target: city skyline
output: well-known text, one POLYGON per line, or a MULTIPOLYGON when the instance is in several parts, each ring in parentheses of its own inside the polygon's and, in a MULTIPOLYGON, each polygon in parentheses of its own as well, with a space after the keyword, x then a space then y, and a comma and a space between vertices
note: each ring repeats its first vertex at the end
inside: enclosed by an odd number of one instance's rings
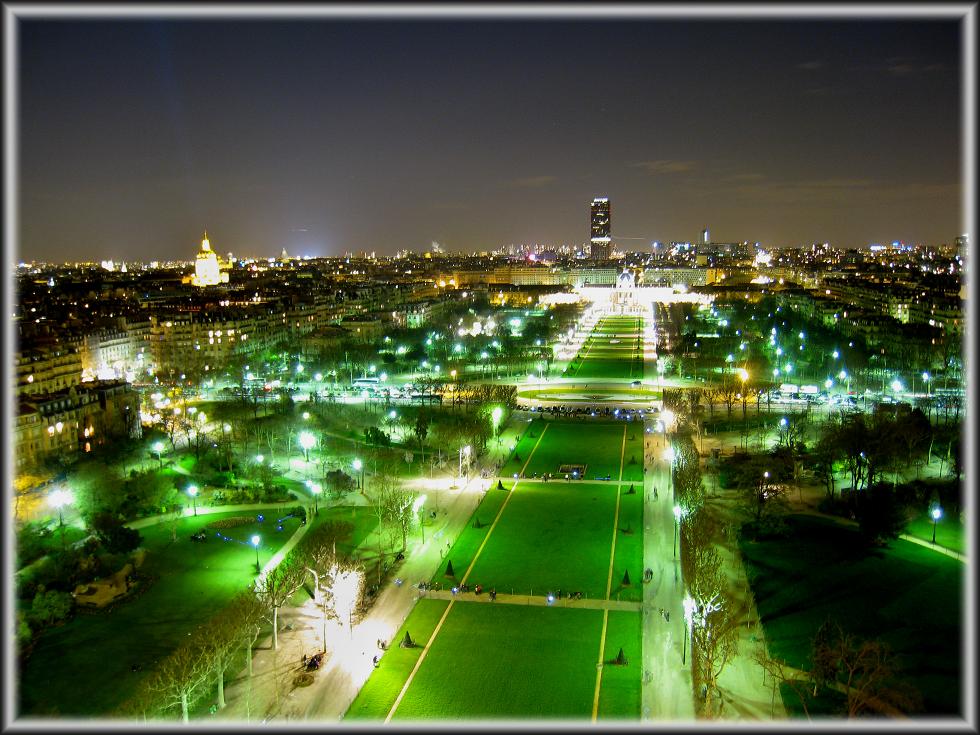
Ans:
POLYGON ((960 35, 958 20, 688 21, 660 18, 605 22, 548 20, 277 21, 19 21, 19 260, 68 261, 83 251, 89 260, 188 260, 206 228, 220 254, 338 256, 346 252, 424 250, 436 241, 449 252, 490 250, 510 243, 586 243, 590 237, 585 205, 598 195, 616 202, 615 246, 645 251, 651 241, 695 241, 706 224, 717 242, 758 241, 769 247, 827 241, 838 247, 861 247, 874 242, 948 243, 963 231, 960 176, 960 35))

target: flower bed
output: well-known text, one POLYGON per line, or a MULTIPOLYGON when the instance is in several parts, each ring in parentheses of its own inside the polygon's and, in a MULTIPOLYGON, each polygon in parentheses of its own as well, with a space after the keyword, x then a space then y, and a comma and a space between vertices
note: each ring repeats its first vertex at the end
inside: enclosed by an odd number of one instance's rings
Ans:
POLYGON ((254 522, 255 518, 251 516, 239 516, 218 520, 210 523, 206 526, 209 530, 226 529, 250 524, 254 522))

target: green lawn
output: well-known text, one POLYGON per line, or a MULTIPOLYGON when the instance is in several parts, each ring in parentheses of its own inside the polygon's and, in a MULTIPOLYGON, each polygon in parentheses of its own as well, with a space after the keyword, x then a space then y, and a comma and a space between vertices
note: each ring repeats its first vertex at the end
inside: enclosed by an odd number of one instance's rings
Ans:
POLYGON ((741 544, 771 653, 798 667, 808 668, 812 638, 825 618, 835 617, 848 631, 862 637, 883 639, 900 655, 905 677, 923 694, 925 712, 933 715, 960 716, 963 576, 966 568, 961 562, 907 541, 893 541, 888 548, 864 553, 857 531, 820 519, 797 516, 790 517, 792 533, 788 538, 754 543, 744 540, 741 544))
MULTIPOLYGON (((966 553, 966 530, 959 518, 951 516, 943 516, 935 526, 936 545, 961 553, 966 553)), ((909 523, 906 533, 911 536, 931 542, 933 535, 933 520, 924 513, 909 523)))
POLYGON ((562 464, 585 464, 585 480, 608 476, 613 480, 619 479, 621 457, 623 464, 623 481, 642 482, 643 448, 643 428, 641 423, 599 423, 589 420, 548 421, 539 419, 531 423, 528 431, 517 447, 518 460, 512 457, 502 471, 502 475, 509 477, 526 465, 525 476, 530 477, 535 474, 557 473, 562 464), (623 445, 624 435, 626 439, 625 453, 623 445))
POLYGON ((591 715, 602 611, 480 603, 457 603, 453 607, 399 706, 394 719, 405 721, 433 719, 529 719, 533 718, 586 719, 591 715))
POLYGON ((355 719, 381 720, 385 718, 420 656, 434 629, 449 603, 442 600, 422 599, 415 606, 403 625, 392 639, 389 648, 383 655, 380 666, 373 672, 354 700, 343 719, 355 719), (404 639, 406 630, 418 647, 409 649, 401 648, 398 644, 404 639))
POLYGON ((604 654, 604 660, 608 662, 616 659, 621 647, 628 664, 624 666, 604 664, 602 672, 598 712, 598 718, 625 718, 639 720, 641 708, 641 680, 642 674, 641 651, 641 614, 636 612, 610 611, 608 618, 604 654))
POLYGON ((619 515, 611 593, 612 598, 642 601, 643 529, 643 485, 638 482, 635 495, 628 495, 626 486, 621 488, 619 515), (628 588, 622 586, 623 574, 628 571, 631 584, 628 588))
POLYGON ((502 490, 492 489, 484 497, 466 527, 452 544, 448 555, 430 581, 443 583, 452 581, 443 575, 448 562, 452 561, 456 581, 461 580, 487 535, 500 508, 507 499, 510 493, 502 490), (478 519, 480 523, 480 528, 475 527, 478 519))
POLYGON ((330 521, 348 523, 353 524, 353 530, 351 536, 342 542, 338 542, 337 547, 338 552, 350 553, 357 549, 374 530, 377 526, 377 516, 373 508, 368 506, 337 506, 329 508, 319 508, 318 522, 325 522, 330 521))
POLYGON ((276 531, 276 513, 267 510, 264 521, 221 531, 234 540, 226 542, 212 535, 205 544, 189 541, 190 534, 225 515, 216 515, 184 518, 179 521, 177 543, 172 544, 169 523, 141 529, 148 554, 140 573, 152 578, 143 594, 104 613, 80 613, 66 624, 43 633, 20 676, 20 715, 97 716, 107 714, 127 698, 156 662, 173 650, 179 641, 255 579, 255 551, 247 541, 255 533, 261 534, 260 560, 263 564, 297 529, 298 519, 283 521, 282 531, 276 531), (144 671, 134 674, 130 666, 141 661, 144 671))
MULTIPOLYGON (((519 484, 487 542, 469 577, 470 584, 478 582, 486 588, 495 587, 499 593, 533 594, 579 590, 589 597, 604 597, 608 574, 616 499, 616 487, 609 485, 556 482, 519 484)), ((455 561, 464 557, 454 548, 450 553, 459 580, 466 569, 455 561)), ((614 589, 623 573, 614 569, 614 589)), ((638 558, 635 562, 636 573, 642 563, 638 558)))
POLYGON ((605 317, 596 326, 564 373, 568 377, 588 379, 643 379, 644 372, 642 319, 635 317, 620 317, 605 317))

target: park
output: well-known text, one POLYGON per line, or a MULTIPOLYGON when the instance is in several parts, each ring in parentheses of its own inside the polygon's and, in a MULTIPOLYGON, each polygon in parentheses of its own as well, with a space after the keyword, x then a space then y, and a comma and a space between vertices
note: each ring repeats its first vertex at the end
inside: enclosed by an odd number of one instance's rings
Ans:
MULTIPOLYGON (((86 463, 70 478, 74 496, 59 489, 58 524, 35 537, 21 587, 34 630, 22 668, 22 712, 34 716, 133 715, 254 719, 257 712, 379 721, 556 719, 577 721, 799 718, 869 712, 852 687, 826 675, 815 689, 815 641, 837 622, 848 645, 886 646, 897 691, 916 692, 883 711, 940 714, 957 711, 960 592, 965 543, 957 478, 962 466, 947 403, 922 416, 896 403, 852 410, 794 397, 792 406, 767 376, 836 370, 843 389, 861 354, 826 349, 833 337, 797 315, 779 325, 799 343, 792 364, 762 322, 785 315, 766 302, 657 311, 658 318, 593 309, 587 322, 571 310, 502 311, 498 321, 511 325, 510 350, 489 336, 416 334, 429 353, 388 339, 356 353, 364 376, 376 374, 375 358, 415 392, 338 387, 335 369, 329 391, 303 372, 310 398, 298 403, 291 393, 249 394, 244 376, 238 393, 160 394, 161 418, 139 450, 118 464, 86 463), (72 591, 58 565, 79 564, 95 518, 107 513, 134 517, 143 561, 127 594, 104 609, 86 610, 76 594, 73 616, 46 614, 47 597, 72 591), (219 665, 198 659, 195 686, 164 704, 152 698, 156 669, 197 646, 215 659, 205 638, 248 589, 263 602, 255 633, 227 632, 237 647, 219 665), (345 574, 357 581, 346 614, 333 603, 345 574), (540 359, 561 337, 563 357, 540 359), (272 595, 258 589, 270 577, 280 585, 272 595), (942 612, 921 616, 923 598, 942 612), (891 439, 859 455, 878 434, 891 439), (221 531, 223 517, 240 524, 221 531)), ((103 543, 94 553, 110 574, 126 560, 103 543)), ((105 540, 127 534, 102 517, 105 540)))

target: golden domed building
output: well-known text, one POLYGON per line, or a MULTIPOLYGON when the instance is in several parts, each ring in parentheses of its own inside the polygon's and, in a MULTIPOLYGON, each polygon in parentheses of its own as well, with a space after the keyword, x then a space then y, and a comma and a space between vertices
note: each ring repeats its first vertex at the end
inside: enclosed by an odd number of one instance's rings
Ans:
POLYGON ((205 231, 201 244, 201 248, 196 257, 195 272, 189 281, 194 285, 200 287, 215 285, 228 282, 229 276, 227 272, 222 271, 217 255, 211 248, 209 240, 205 231))

